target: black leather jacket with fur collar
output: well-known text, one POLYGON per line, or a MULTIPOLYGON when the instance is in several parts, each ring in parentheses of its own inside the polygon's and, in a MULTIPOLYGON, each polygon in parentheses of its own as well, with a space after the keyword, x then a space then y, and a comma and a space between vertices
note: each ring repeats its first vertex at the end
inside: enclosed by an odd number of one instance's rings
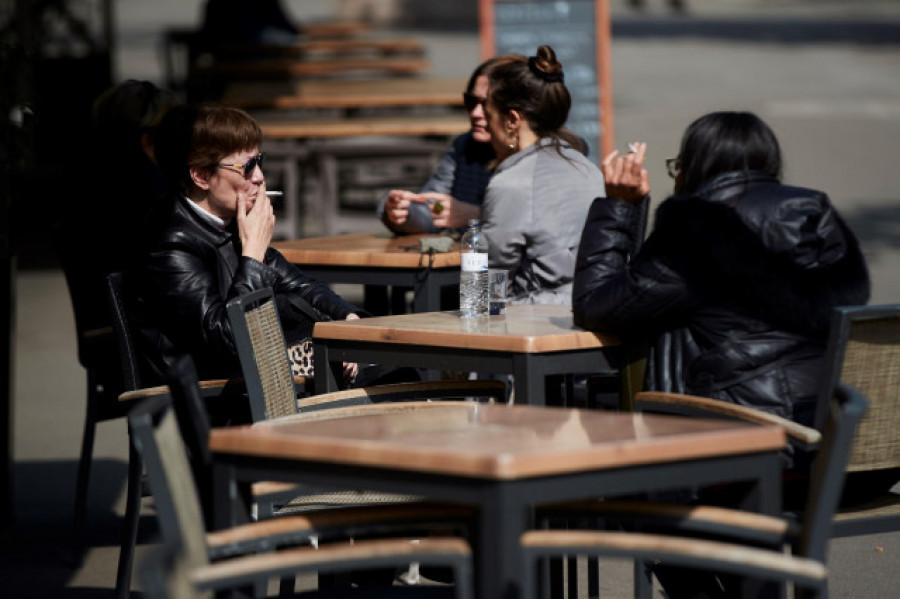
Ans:
POLYGON ((321 319, 342 319, 358 309, 338 296, 325 284, 305 274, 271 247, 266 251, 265 263, 243 256, 235 222, 223 230, 204 220, 189 206, 185 197, 177 197, 152 229, 147 251, 139 264, 129 272, 126 282, 126 302, 135 330, 141 361, 141 374, 145 385, 162 383, 165 372, 179 354, 192 354, 201 378, 219 378, 240 374, 240 367, 225 304, 233 298, 266 287, 273 288, 282 325, 289 337, 300 331, 311 332, 312 324, 301 306, 305 302, 321 315, 321 319))
POLYGON ((693 196, 668 198, 657 210, 654 229, 636 256, 627 256, 637 207, 611 198, 596 198, 586 222, 577 260, 573 299, 575 322, 585 328, 646 337, 651 345, 646 384, 648 389, 698 394, 760 409, 802 422, 807 421, 821 383, 820 374, 832 307, 867 303, 870 286, 867 268, 857 240, 822 192, 784 185, 760 173, 732 172, 715 177, 693 196))

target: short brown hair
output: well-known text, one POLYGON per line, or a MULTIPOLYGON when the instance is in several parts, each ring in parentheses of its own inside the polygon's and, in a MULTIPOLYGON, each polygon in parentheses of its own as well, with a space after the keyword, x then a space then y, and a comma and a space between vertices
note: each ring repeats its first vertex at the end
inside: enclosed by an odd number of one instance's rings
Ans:
POLYGON ((230 154, 259 147, 262 141, 262 132, 257 122, 248 114, 240 109, 214 104, 204 104, 197 106, 182 106, 169 111, 159 128, 156 141, 156 156, 160 166, 170 183, 186 194, 194 187, 189 173, 191 168, 214 169, 222 159, 230 154))

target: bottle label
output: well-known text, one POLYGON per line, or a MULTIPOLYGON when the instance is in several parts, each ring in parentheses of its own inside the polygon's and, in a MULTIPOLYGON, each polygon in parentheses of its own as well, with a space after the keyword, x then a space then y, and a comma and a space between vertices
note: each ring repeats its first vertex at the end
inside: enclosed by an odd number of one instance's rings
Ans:
POLYGON ((488 270, 488 257, 487 253, 483 253, 470 252, 460 254, 461 264, 461 269, 466 272, 488 270))

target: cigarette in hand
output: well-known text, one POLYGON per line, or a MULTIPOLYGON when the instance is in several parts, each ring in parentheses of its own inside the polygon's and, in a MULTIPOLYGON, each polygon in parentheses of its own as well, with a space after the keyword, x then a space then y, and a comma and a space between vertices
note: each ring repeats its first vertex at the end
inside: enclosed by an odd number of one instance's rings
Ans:
POLYGON ((266 191, 266 195, 269 197, 281 197, 285 194, 284 193, 283 191, 266 191))
POLYGON ((628 152, 631 153, 637 153, 637 146, 633 143, 629 143, 627 144, 628 152))

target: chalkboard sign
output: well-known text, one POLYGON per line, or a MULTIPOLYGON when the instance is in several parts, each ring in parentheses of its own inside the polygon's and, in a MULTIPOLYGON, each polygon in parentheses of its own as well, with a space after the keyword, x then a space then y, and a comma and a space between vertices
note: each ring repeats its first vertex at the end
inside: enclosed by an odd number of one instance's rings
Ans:
POLYGON ((573 100, 566 126, 589 142, 591 160, 598 164, 600 157, 614 148, 612 105, 609 62, 610 32, 608 0, 480 0, 480 34, 482 59, 510 53, 532 56, 540 45, 546 44, 552 47, 563 66, 566 85, 573 100))

